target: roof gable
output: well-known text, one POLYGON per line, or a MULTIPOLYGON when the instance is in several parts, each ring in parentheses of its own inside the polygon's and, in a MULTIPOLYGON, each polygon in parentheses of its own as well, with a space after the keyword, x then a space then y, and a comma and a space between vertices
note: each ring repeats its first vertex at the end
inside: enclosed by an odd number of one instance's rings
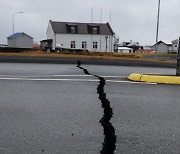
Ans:
POLYGON ((179 39, 176 39, 170 42, 174 43, 178 43, 179 41, 179 39))
MULTIPOLYGON (((163 44, 169 46, 173 45, 171 43, 167 43, 163 41, 162 42, 161 40, 157 42, 157 46, 158 45, 162 43, 163 44)), ((156 45, 155 43, 152 47, 155 47, 156 45)))
POLYGON ((56 33, 62 34, 66 34, 68 33, 67 28, 69 26, 76 26, 77 28, 77 33, 75 34, 90 34, 89 32, 89 28, 87 27, 99 27, 98 34, 105 35, 113 35, 114 33, 110 25, 108 24, 110 23, 85 23, 69 22, 61 22, 51 21, 50 19, 50 22, 52 26, 53 32, 56 33))

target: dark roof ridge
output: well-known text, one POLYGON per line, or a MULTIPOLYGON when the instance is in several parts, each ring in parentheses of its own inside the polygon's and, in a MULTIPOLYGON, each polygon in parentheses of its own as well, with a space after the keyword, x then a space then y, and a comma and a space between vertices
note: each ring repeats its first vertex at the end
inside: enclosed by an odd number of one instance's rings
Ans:
POLYGON ((103 25, 108 23, 103 22, 105 23, 92 22, 94 23, 86 22, 74 22, 70 21, 66 22, 60 21, 54 21, 50 20, 50 22, 55 23, 67 23, 68 25, 68 23, 72 24, 70 23, 75 24, 87 24, 91 25, 96 24, 101 25, 102 24, 103 25))

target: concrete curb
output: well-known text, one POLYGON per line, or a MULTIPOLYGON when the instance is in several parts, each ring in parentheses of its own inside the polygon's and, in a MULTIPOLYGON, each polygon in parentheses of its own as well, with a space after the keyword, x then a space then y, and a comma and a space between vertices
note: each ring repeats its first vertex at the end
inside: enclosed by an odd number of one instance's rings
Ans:
POLYGON ((144 82, 153 83, 168 84, 180 84, 180 77, 174 76, 161 75, 149 74, 144 74, 132 73, 134 74, 130 74, 128 77, 129 80, 133 81, 144 82))

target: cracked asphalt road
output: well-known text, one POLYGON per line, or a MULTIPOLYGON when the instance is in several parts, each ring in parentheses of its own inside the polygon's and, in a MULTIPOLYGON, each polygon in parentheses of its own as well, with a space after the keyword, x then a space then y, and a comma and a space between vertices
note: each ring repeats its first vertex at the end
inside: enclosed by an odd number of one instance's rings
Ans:
POLYGON ((102 149, 100 151, 101 154, 105 154, 109 153, 113 154, 115 152, 116 148, 116 143, 117 139, 114 127, 113 126, 110 121, 113 116, 113 109, 111 108, 111 104, 109 100, 107 99, 106 94, 104 90, 104 88, 106 84, 106 79, 102 77, 95 74, 90 74, 88 70, 82 67, 81 66, 81 61, 78 61, 77 63, 77 67, 83 70, 85 74, 93 76, 99 79, 99 84, 97 88, 97 93, 101 102, 101 103, 103 110, 103 116, 100 121, 101 124, 103 128, 104 134, 104 140, 102 145, 102 149))
MULTIPOLYGON (((72 65, 44 64, 15 64, 1 63, 0 68, 0 127, 0 153, 60 153, 67 154, 86 153, 91 154, 100 153, 104 139, 104 132, 103 127, 99 122, 103 115, 102 105, 97 93, 97 88, 99 84, 99 80, 96 76, 87 75, 80 69, 72 65)), ((180 93, 180 86, 165 85, 135 84, 127 81, 125 77, 132 72, 145 73, 175 74, 175 69, 133 67, 82 65, 82 67, 87 69, 90 74, 97 75, 106 79, 106 84, 104 87, 104 91, 113 111, 113 115, 110 121, 115 130, 116 138, 116 153, 180 153, 180 124, 179 120, 180 114, 180 107, 179 103, 180 93)))

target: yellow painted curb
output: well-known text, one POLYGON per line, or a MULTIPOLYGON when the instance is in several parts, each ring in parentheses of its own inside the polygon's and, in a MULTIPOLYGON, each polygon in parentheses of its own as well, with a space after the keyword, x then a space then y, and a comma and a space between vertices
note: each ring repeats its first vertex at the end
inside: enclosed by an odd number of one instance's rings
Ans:
POLYGON ((141 82, 157 83, 168 84, 180 84, 180 77, 174 76, 167 76, 159 75, 147 74, 143 74, 133 73, 134 74, 130 74, 128 77, 129 80, 141 82))
POLYGON ((140 80, 142 76, 142 74, 134 73, 132 75, 131 73, 128 77, 129 80, 136 81, 140 81, 140 80))

